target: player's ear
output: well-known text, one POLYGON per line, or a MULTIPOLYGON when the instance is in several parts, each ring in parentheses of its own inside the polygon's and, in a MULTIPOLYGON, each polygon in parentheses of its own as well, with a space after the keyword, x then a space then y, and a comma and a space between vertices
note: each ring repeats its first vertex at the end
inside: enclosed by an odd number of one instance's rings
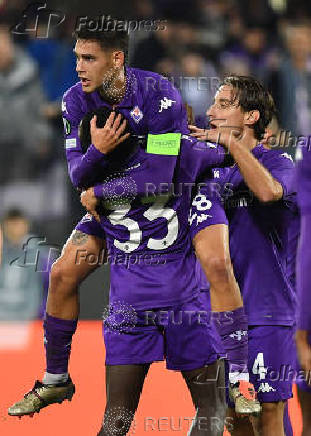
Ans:
POLYGON ((245 113, 245 117, 244 121, 246 125, 252 125, 256 123, 259 120, 260 116, 260 112, 257 110, 252 110, 245 113))
POLYGON ((116 68, 121 68, 124 64, 125 59, 124 52, 122 51, 113 51, 112 53, 113 63, 116 68))

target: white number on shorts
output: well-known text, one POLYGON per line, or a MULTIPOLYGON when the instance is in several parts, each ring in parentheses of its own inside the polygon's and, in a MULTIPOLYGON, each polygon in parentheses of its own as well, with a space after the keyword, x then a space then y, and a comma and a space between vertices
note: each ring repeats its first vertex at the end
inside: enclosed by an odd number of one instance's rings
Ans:
POLYGON ((253 374, 259 375, 259 378, 260 380, 265 379, 267 373, 267 369, 264 364, 264 358, 263 353, 258 353, 256 358, 255 358, 252 370, 253 374))
MULTIPOLYGON (((167 235, 162 239, 157 239, 151 238, 148 240, 147 247, 153 250, 158 250, 165 249, 172 245, 176 240, 178 235, 178 219, 175 210, 164 206, 168 198, 166 197, 159 197, 151 207, 144 212, 144 215, 150 222, 162 217, 166 219, 168 228, 167 235)), ((129 240, 125 242, 121 242, 115 239, 113 244, 120 250, 129 253, 137 249, 141 243, 142 239, 142 232, 137 222, 125 216, 130 210, 131 206, 129 205, 123 205, 109 214, 107 218, 108 218, 112 225, 121 225, 126 227, 129 232, 130 236, 129 240)))

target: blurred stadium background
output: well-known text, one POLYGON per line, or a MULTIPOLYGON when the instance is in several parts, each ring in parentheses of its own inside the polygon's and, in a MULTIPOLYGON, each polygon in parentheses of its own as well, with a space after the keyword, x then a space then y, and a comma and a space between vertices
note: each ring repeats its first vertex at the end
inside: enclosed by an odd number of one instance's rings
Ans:
MULTIPOLYGON (((63 126, 60 107, 63 92, 77 81, 72 35, 78 16, 108 16, 125 20, 165 20, 166 29, 153 32, 144 30, 132 32, 130 38, 129 65, 159 72, 173 80, 187 102, 193 106, 197 123, 205 124, 205 112, 222 77, 229 73, 252 74, 264 81, 274 97, 279 111, 279 125, 284 137, 278 138, 279 144, 286 146, 285 132, 295 135, 309 135, 311 130, 311 6, 308 0, 144 0, 93 0, 85 3, 80 0, 49 1, 40 14, 37 33, 33 31, 38 3, 21 0, 0 0, 0 213, 4 235, 3 260, 0 272, 0 351, 5 370, 6 387, 9 391, 5 403, 15 401, 38 373, 39 360, 43 362, 43 353, 33 339, 41 337, 39 320, 42 315, 47 286, 48 268, 84 211, 80 208, 79 197, 71 185, 67 173, 63 144, 63 126), (55 11, 65 18, 61 25, 50 28, 49 37, 45 39, 47 13, 55 11), (19 366, 21 359, 32 368, 26 381, 21 374, 26 369, 19 366), (12 33, 9 29, 21 22, 26 23, 21 34, 12 33), (15 321, 23 322, 19 330, 16 326, 15 321), (7 368, 16 368, 8 376, 7 368), (26 9, 27 21, 21 16, 26 9), (29 349, 35 350, 30 359, 29 349), (29 332, 25 327, 29 320, 29 332)), ((81 286, 81 318, 85 320, 99 320, 107 301, 109 278, 108 267, 102 267, 81 286)), ((10 430, 1 407, 0 426, 4 426, 1 435, 39 435, 34 426, 18 427, 10 430)), ((84 345, 90 347, 90 328, 97 336, 96 347, 101 347, 100 334, 100 322, 91 323, 85 322, 84 345)), ((69 430, 61 434, 94 434, 80 429, 78 433, 69 430)), ((295 156, 295 146, 291 145, 284 150, 295 156)), ((102 374, 103 363, 99 362, 96 374, 102 374)), ((191 417, 192 410, 187 398, 188 413, 191 417)), ((94 408, 85 399, 84 407, 94 408)), ((79 359, 79 349, 72 356, 79 359)), ((88 381, 96 383, 95 374, 88 381)))

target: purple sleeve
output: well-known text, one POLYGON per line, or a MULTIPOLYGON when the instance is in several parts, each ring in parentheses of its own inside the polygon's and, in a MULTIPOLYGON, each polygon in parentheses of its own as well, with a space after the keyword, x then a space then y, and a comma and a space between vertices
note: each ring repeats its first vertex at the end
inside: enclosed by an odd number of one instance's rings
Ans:
POLYGON ((278 182, 282 185, 283 189, 283 200, 290 200, 292 196, 296 193, 296 186, 295 167, 292 159, 290 155, 286 153, 279 154, 279 152, 271 153, 271 152, 266 154, 262 162, 265 167, 278 182))
POLYGON ((82 109, 83 105, 75 88, 74 87, 69 89, 64 95, 62 103, 62 109, 64 126, 65 144, 66 156, 68 164, 68 169, 71 180, 75 187, 83 188, 89 186, 95 171, 93 170, 100 164, 102 169, 108 159, 107 156, 98 150, 92 145, 88 148, 87 152, 83 154, 78 133, 80 121, 81 121, 85 114, 82 109))
POLYGON ((208 169, 215 167, 220 168, 224 166, 232 165, 233 161, 231 155, 220 145, 208 142, 203 142, 184 134, 181 149, 181 163, 187 166, 187 171, 189 174, 190 181, 194 181, 208 169))

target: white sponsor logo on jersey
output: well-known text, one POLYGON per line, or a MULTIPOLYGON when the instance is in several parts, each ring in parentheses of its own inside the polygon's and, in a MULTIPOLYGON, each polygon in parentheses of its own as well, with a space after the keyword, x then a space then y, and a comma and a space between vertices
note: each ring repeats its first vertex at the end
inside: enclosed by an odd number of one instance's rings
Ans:
POLYGON ((275 389, 267 383, 261 383, 259 387, 258 392, 268 393, 269 392, 276 392, 276 389, 275 389))
POLYGON ((172 106, 173 103, 176 103, 176 101, 168 99, 169 98, 165 97, 160 101, 161 107, 160 105, 159 113, 162 112, 162 111, 167 109, 172 106))

